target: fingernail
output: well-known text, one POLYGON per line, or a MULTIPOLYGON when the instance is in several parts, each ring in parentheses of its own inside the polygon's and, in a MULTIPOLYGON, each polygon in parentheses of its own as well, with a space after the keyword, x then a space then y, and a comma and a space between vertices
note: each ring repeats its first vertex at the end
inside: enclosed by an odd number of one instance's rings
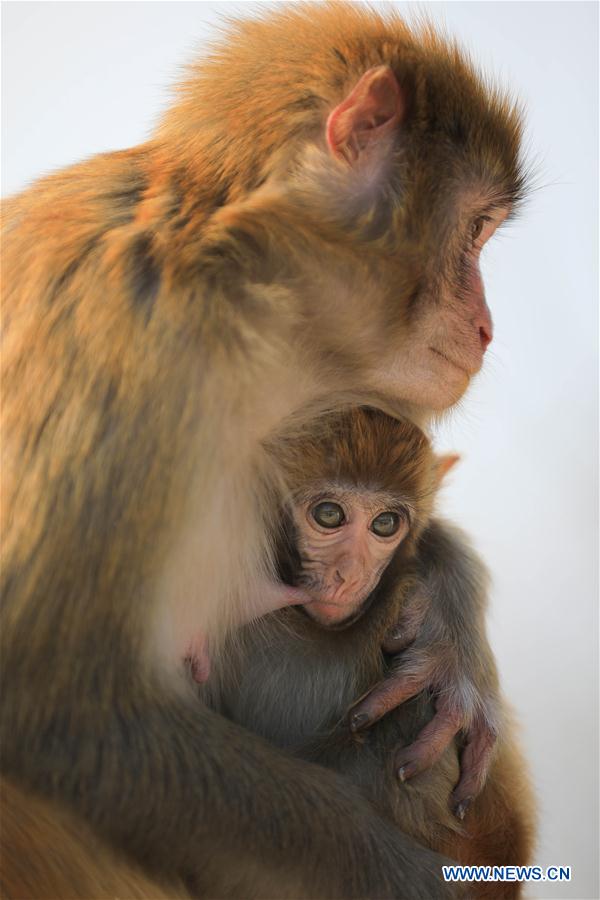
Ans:
POLYGON ((412 767, 407 763, 396 770, 396 774, 402 783, 409 780, 414 774, 412 767))
POLYGON ((352 716, 350 722, 350 728, 352 732, 354 732, 365 726, 369 720, 369 715, 362 713, 357 713, 352 716))
POLYGON ((467 811, 472 802, 472 798, 466 798, 457 805, 455 809, 455 815, 460 821, 464 820, 467 811))
POLYGON ((415 763, 409 763, 401 764, 396 771, 397 776, 402 783, 407 782, 417 774, 415 763))

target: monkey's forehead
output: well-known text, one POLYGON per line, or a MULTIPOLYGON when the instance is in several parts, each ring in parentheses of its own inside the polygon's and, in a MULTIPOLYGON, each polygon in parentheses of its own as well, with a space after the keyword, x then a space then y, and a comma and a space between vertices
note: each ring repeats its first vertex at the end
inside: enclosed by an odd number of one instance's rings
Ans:
MULTIPOLYGON (((161 130, 176 134, 185 154, 198 146, 210 123, 210 143, 202 142, 202 153, 215 158, 215 164, 247 189, 255 185, 267 159, 282 159, 282 148, 296 144, 299 135, 310 136, 321 132, 324 119, 369 68, 384 65, 392 69, 408 99, 408 122, 417 159, 427 158, 432 174, 441 171, 444 183, 453 167, 448 165, 448 152, 455 153, 457 170, 480 174, 503 185, 504 194, 516 200, 523 191, 523 178, 520 170, 521 108, 511 95, 486 77, 454 41, 428 23, 408 25, 399 15, 383 15, 361 3, 300 4, 282 4, 280 9, 232 21, 219 40, 213 42, 210 54, 191 63, 177 103, 166 113, 161 130)), ((441 178, 430 178, 437 197, 441 178)), ((419 179, 419 194, 428 188, 425 179, 419 179)))
POLYGON ((358 504, 367 509, 381 510, 381 508, 402 510, 413 507, 416 498, 407 491, 392 492, 380 489, 377 485, 358 485, 350 483, 335 483, 324 481, 306 490, 299 491, 293 494, 292 503, 304 507, 323 500, 334 500, 347 505, 358 504))

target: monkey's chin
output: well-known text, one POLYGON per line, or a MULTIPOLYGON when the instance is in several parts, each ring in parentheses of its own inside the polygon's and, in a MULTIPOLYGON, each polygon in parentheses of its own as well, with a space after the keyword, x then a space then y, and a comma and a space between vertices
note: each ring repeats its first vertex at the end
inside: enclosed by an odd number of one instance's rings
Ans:
POLYGON ((454 370, 459 379, 466 379, 467 382, 481 370, 484 358, 484 352, 469 352, 466 358, 457 359, 453 354, 449 354, 431 345, 430 349, 435 356, 449 367, 454 370))
POLYGON ((375 387, 383 394, 402 403, 412 404, 418 409, 425 409, 429 412, 440 413, 455 405, 467 391, 472 377, 480 368, 480 362, 469 367, 431 346, 422 346, 404 365, 400 363, 390 365, 384 374, 379 375, 375 387))
POLYGON ((314 600, 308 605, 299 607, 307 617, 320 627, 332 631, 338 631, 348 628, 361 618, 372 604, 373 593, 371 593, 355 607, 348 615, 339 617, 343 610, 343 606, 326 602, 321 600, 314 600))
POLYGON ((440 412, 454 405, 463 397, 469 386, 472 378, 481 369, 481 361, 468 366, 462 361, 457 361, 434 347, 430 347, 431 354, 429 358, 433 360, 432 370, 423 372, 419 393, 421 402, 433 411, 440 412))

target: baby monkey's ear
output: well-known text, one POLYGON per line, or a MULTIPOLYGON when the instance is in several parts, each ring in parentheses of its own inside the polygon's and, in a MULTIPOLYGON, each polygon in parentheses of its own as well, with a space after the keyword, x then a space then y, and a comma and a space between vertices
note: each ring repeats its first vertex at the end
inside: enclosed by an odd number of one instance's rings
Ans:
POLYGON ((445 455, 436 456, 435 461, 435 478, 439 486, 448 473, 460 460, 460 455, 456 454, 443 454, 445 455))
POLYGON ((333 156, 344 159, 352 165, 358 161, 365 150, 383 137, 392 133, 402 121, 406 106, 402 92, 393 72, 389 66, 382 65, 370 69, 360 78, 351 92, 331 113, 327 121, 326 132, 327 144, 333 156))

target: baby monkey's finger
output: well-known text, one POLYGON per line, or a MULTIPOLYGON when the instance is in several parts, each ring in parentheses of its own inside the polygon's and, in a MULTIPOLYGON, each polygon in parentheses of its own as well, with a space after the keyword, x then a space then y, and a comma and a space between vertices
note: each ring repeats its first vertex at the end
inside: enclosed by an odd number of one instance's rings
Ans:
POLYGON ((463 718, 455 710, 442 705, 438 710, 433 718, 421 731, 413 743, 397 751, 395 759, 395 766, 398 777, 403 782, 411 778, 434 765, 442 756, 461 728, 463 718))
POLYGON ((460 819, 464 819, 469 805, 484 787, 492 761, 497 737, 495 730, 486 722, 479 718, 471 727, 467 733, 466 743, 461 754, 460 765, 461 774, 460 779, 451 797, 451 805, 455 815, 460 819))
POLYGON ((415 641, 420 629, 420 624, 413 621, 398 624, 385 638, 382 644, 382 648, 386 653, 391 654, 398 653, 405 649, 415 641))
POLYGON ((374 688, 350 710, 350 728, 354 732, 370 726, 382 717, 419 693, 426 687, 426 679, 414 675, 406 676, 399 672, 391 675, 374 688))
POLYGON ((401 652, 414 642, 422 628, 425 615, 429 607, 429 599, 422 594, 417 594, 410 601, 397 623, 386 636, 382 644, 384 652, 392 654, 401 652))

